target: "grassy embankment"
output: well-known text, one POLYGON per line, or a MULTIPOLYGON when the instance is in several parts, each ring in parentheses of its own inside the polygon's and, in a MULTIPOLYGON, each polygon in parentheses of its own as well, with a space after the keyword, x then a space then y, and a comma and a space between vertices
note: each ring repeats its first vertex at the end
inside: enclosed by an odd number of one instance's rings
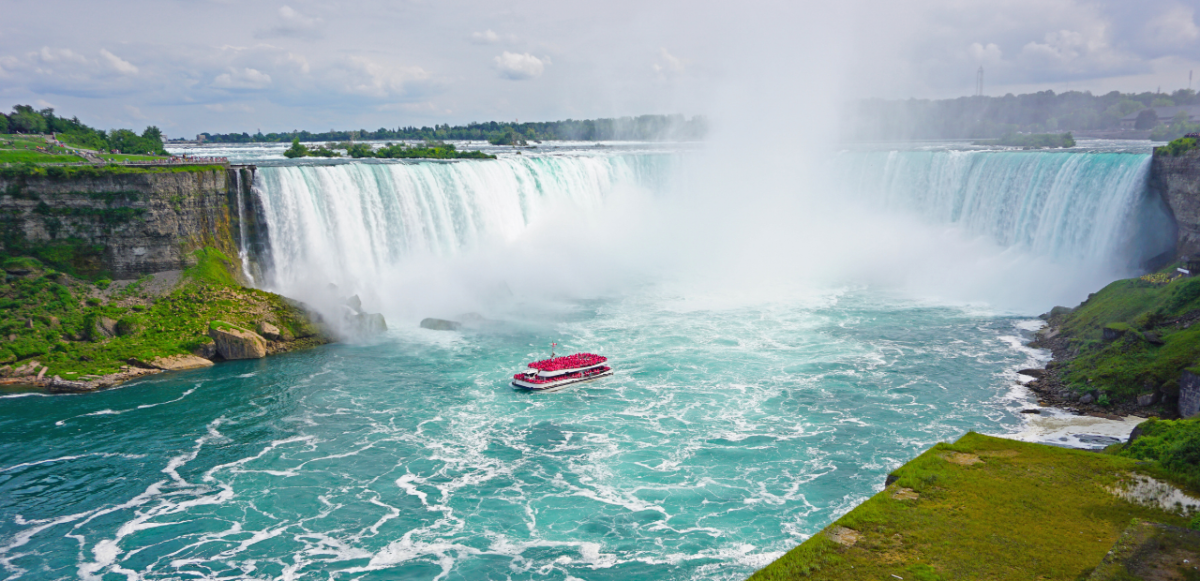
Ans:
MULTIPOLYGON (((34 137, 17 134, 0 134, 0 164, 17 163, 70 163, 87 161, 69 148, 51 145, 40 136, 34 137)), ((108 162, 151 161, 165 160, 167 157, 152 155, 120 154, 101 153, 97 156, 108 162)), ((72 143, 72 135, 62 134, 58 137, 61 142, 87 149, 91 149, 90 143, 72 143)))
POLYGON ((1200 325, 1191 324, 1200 318, 1200 278, 1173 278, 1174 265, 1159 272, 1136 279, 1119 280, 1110 284, 1077 307, 1073 312, 1055 318, 1051 321, 1068 341, 1069 351, 1075 355, 1066 364, 1064 377, 1069 387, 1080 393, 1095 389, 1102 397, 1101 404, 1129 401, 1140 394, 1157 392, 1166 396, 1177 395, 1179 379, 1184 370, 1200 365, 1200 325), (1107 328, 1110 340, 1103 340, 1107 328))
MULTIPOLYGON (((1032 444, 968 433, 954 444, 938 444, 894 472, 898 480, 750 578, 754 581, 892 579, 939 581, 954 579, 1020 580, 1039 579, 1077 580, 1087 578, 1134 518, 1184 527, 1190 520, 1182 514, 1132 503, 1117 496, 1109 490, 1134 473, 1185 483, 1161 464, 1140 462, 1132 458, 1032 444)), ((1183 440, 1167 431, 1200 435, 1195 421, 1181 421, 1161 430, 1156 442, 1147 441, 1145 448, 1169 448, 1183 440)))
MULTIPOLYGON (((298 337, 311 338, 319 334, 305 314, 278 295, 238 285, 231 274, 235 266, 226 256, 209 247, 196 251, 197 265, 184 272, 176 287, 149 291, 148 287, 156 286, 150 276, 120 287, 104 279, 88 282, 54 270, 29 257, 8 258, 2 263, 7 275, 0 289, 0 363, 17 366, 34 359, 48 367, 47 377, 58 375, 67 380, 114 373, 131 358, 148 360, 154 357, 188 353, 210 340, 206 334, 210 321, 221 320, 253 330, 259 321, 268 321, 298 337), (104 320, 115 321, 115 336, 109 338, 102 329, 104 320)), ((314 345, 324 341, 308 338, 314 345)))
POLYGON ((82 162, 83 158, 75 155, 68 149, 48 144, 43 138, 14 134, 0 134, 0 164, 13 163, 59 163, 82 162))

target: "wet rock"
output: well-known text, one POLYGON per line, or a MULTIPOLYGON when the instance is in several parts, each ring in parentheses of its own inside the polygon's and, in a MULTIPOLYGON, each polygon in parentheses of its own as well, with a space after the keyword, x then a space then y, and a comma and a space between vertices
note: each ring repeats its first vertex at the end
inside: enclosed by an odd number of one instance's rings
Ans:
POLYGON ((149 362, 152 367, 166 371, 178 371, 210 367, 214 366, 210 360, 192 355, 183 354, 167 357, 158 357, 153 359, 149 362))
POLYGON ((899 476, 895 474, 887 474, 885 481, 885 487, 889 486, 899 480, 899 476))
POLYGON ((264 321, 258 324, 256 329, 259 334, 265 338, 272 341, 290 341, 295 339, 293 335, 287 328, 281 329, 268 322, 264 321))
POLYGON ((1021 375, 1024 375, 1036 378, 1041 378, 1045 375, 1046 371, 1043 369, 1029 368, 1031 369, 1023 369, 1016 372, 1021 375))
POLYGON ((446 331, 452 331, 459 330, 462 326, 460 322, 434 318, 425 318, 420 323, 420 327, 431 330, 446 331))
POLYGON ((378 313, 359 313, 354 319, 358 332, 365 335, 372 335, 382 333, 387 330, 387 326, 386 321, 383 315, 378 313))
POLYGON ((107 317, 101 317, 96 320, 94 327, 93 340, 100 340, 104 338, 110 338, 115 337, 117 333, 116 331, 117 321, 107 317))
POLYGON ((1129 328, 1110 325, 1104 328, 1102 332, 1102 341, 1107 342, 1111 342, 1121 338, 1128 330, 1129 328))
POLYGON ((1038 409, 1024 409, 1020 411, 1023 414, 1040 414, 1040 410, 1038 409))
POLYGON ((1200 411, 1200 375, 1185 370, 1179 382, 1178 409, 1180 417, 1187 418, 1197 415, 1200 411))
POLYGON ((361 299, 358 295, 354 295, 345 300, 345 304, 355 311, 357 313, 361 313, 363 312, 361 299))
POLYGON ((1079 399, 1079 403, 1084 404, 1090 404, 1096 402, 1096 397, 1090 392, 1089 392, 1082 395, 1079 399))
POLYGON ((209 329, 209 335, 214 341, 218 354, 225 359, 231 360, 264 358, 267 353, 266 339, 256 333, 222 321, 211 321, 209 329))
POLYGON ((46 385, 47 389, 53 392, 66 393, 76 393, 94 391, 98 386, 92 382, 72 380, 65 380, 58 376, 54 376, 46 385))
POLYGON ((192 350, 192 355, 205 359, 212 360, 218 356, 217 348, 215 343, 209 342, 211 343, 204 343, 192 350))
POLYGON ((1158 402, 1159 394, 1155 392, 1151 392, 1149 393, 1144 393, 1137 396, 1136 400, 1139 407, 1147 407, 1153 405, 1158 402))

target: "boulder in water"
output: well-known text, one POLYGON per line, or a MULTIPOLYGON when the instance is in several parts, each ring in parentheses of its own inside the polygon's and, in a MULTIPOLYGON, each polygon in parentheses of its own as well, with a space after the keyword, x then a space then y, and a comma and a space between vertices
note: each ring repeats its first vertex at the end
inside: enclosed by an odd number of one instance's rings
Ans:
POLYGON ((266 356, 267 350, 266 340, 256 333, 222 321, 211 321, 209 329, 209 335, 214 341, 218 354, 225 359, 229 360, 262 358, 266 356))
POLYGON ((420 327, 427 329, 441 331, 452 331, 459 330, 463 326, 459 322, 448 320, 433 318, 425 318, 420 323, 420 327))
POLYGON ((352 318, 355 324, 359 333, 366 335, 370 335, 382 333, 387 330, 387 325, 384 316, 378 313, 361 313, 352 318))

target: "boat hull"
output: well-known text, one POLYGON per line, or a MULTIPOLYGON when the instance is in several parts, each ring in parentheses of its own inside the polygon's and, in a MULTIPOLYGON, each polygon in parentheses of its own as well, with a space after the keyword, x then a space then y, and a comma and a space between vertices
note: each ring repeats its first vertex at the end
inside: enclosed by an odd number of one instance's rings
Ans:
POLYGON ((591 381, 613 375, 614 370, 610 369, 609 370, 587 377, 570 379, 557 382, 538 384, 533 384, 518 380, 512 380, 511 385, 516 388, 528 391, 543 392, 551 392, 560 390, 568 386, 580 383, 591 381))

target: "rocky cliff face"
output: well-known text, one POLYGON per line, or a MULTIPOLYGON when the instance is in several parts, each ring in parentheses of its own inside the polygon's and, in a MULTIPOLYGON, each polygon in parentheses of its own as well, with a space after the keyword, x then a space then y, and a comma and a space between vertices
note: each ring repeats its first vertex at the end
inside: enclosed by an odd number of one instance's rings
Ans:
POLYGON ((1161 195, 1171 209, 1177 225, 1176 253, 1182 256, 1200 256, 1200 150, 1195 149, 1176 157, 1156 153, 1153 157, 1150 174, 1150 187, 1161 195))
POLYGON ((247 195, 253 172, 249 170, 206 167, 179 171, 108 172, 93 171, 53 174, 38 173, 0 178, 0 250, 9 254, 34 255, 49 263, 62 265, 82 274, 103 274, 116 278, 132 278, 142 274, 181 269, 191 265, 190 251, 208 245, 236 258, 241 238, 239 215, 254 229, 252 196, 247 195), (243 186, 243 196, 238 196, 237 185, 243 186))

